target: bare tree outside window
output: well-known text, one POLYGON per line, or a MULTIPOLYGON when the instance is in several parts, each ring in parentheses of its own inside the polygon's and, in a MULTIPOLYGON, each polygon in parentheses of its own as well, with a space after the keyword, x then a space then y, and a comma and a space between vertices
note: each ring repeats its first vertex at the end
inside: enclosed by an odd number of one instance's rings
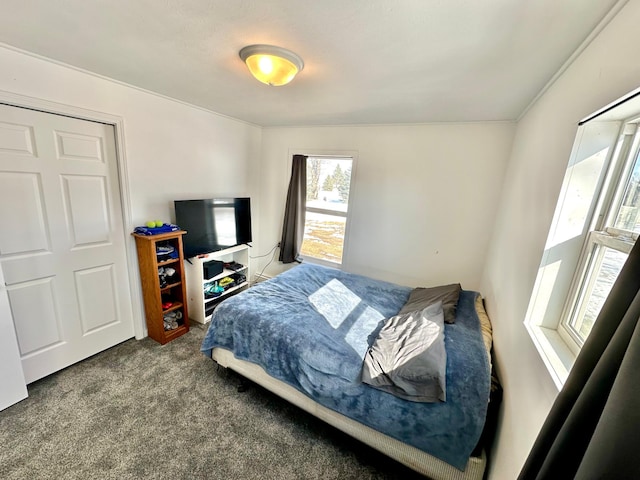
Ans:
POLYGON ((309 157, 307 160, 307 200, 317 200, 319 192, 319 186, 321 171, 322 169, 323 159, 317 158, 313 158, 309 157))

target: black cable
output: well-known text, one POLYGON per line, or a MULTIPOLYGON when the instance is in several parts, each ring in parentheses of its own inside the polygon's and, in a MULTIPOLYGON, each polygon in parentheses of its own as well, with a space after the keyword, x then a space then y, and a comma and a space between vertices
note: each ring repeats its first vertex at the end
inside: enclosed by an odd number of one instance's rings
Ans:
POLYGON ((259 275, 255 276, 258 277, 262 277, 262 275, 266 268, 274 261, 275 257, 275 249, 279 246, 275 245, 277 246, 272 249, 273 253, 271 260, 265 265, 259 275))
POLYGON ((251 256, 248 258, 253 259, 262 258, 267 256, 271 254, 274 250, 280 246, 280 243, 277 243, 267 254, 256 256, 251 256))

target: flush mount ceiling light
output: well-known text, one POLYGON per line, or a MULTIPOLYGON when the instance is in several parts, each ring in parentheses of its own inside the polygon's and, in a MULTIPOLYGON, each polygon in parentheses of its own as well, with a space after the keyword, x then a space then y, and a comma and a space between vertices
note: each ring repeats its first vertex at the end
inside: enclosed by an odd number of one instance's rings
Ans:
POLYGON ((296 75, 300 71, 304 68, 304 62, 298 55, 290 51, 280 47, 267 45, 252 45, 244 47, 240 50, 239 55, 255 78, 261 82, 273 86, 279 86, 288 84, 296 75))

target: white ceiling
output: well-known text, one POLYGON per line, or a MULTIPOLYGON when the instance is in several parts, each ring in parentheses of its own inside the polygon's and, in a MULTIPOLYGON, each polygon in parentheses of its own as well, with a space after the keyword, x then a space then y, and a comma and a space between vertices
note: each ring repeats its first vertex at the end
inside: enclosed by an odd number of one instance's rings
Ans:
POLYGON ((263 126, 411 123, 516 119, 618 0, 163 0, 2 0, 0 7, 0 42, 223 114, 263 126), (279 45, 296 52, 305 60, 305 68, 289 86, 269 87, 253 79, 237 54, 243 46, 256 43, 279 45))

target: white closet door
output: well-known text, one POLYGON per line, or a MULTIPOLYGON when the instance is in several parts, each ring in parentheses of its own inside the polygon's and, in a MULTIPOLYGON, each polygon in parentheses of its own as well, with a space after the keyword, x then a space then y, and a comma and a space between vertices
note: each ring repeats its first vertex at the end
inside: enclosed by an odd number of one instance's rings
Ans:
POLYGON ((12 321, 4 279, 0 268, 0 410, 1 410, 27 397, 27 393, 26 384, 20 359, 19 351, 12 321))
POLYGON ((132 337, 133 329, 116 156, 114 129, 109 125, 4 105, 0 105, 0 265, 3 271, 25 377, 29 383, 132 337))

